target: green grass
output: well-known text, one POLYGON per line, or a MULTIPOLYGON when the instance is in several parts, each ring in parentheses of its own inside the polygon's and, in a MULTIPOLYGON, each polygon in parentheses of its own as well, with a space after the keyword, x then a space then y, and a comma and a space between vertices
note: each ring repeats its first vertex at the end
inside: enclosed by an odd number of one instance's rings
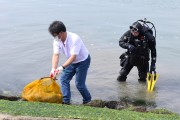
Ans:
POLYGON ((63 118, 77 118, 85 120, 133 120, 180 120, 180 116, 176 114, 163 109, 161 110, 156 110, 152 112, 148 112, 146 113, 131 111, 130 109, 120 110, 116 110, 105 108, 100 108, 87 106, 77 105, 66 105, 58 104, 46 103, 36 102, 16 101, 0 100, 0 113, 5 113, 13 115, 33 116, 40 117, 44 117, 63 118))

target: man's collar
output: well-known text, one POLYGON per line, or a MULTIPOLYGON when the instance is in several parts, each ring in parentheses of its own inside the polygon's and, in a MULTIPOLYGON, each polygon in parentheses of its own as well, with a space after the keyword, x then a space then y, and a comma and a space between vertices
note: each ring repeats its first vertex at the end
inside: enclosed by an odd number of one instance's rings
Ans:
POLYGON ((67 30, 66 34, 67 32, 66 39, 64 42, 65 46, 68 40, 69 32, 67 30))

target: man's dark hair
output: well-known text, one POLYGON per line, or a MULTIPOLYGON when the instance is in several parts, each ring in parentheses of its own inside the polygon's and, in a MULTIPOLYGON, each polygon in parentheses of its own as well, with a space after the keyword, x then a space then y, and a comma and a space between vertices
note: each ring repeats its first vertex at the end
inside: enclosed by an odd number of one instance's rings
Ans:
POLYGON ((50 32, 52 36, 56 36, 55 35, 60 33, 61 32, 66 32, 66 28, 64 24, 62 23, 64 22, 59 21, 55 21, 51 23, 49 27, 49 32, 50 32))

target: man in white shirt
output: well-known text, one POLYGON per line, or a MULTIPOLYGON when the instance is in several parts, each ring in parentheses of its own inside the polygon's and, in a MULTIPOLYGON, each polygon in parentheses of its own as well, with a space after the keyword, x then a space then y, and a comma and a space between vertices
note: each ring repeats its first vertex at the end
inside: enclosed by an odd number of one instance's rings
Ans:
POLYGON ((61 82, 61 88, 63 96, 63 103, 66 104, 70 104, 71 97, 70 86, 70 80, 71 82, 73 76, 76 74, 75 81, 76 86, 83 98, 83 104, 85 104, 91 101, 91 96, 87 88, 85 83, 87 74, 91 59, 88 51, 80 37, 77 34, 66 31, 66 28, 62 21, 55 21, 51 23, 49 27, 49 31, 54 38, 53 47, 52 65, 52 69, 50 75, 51 77, 55 77, 57 74, 61 74, 60 80, 61 82), (58 66, 59 58, 59 54, 61 54, 61 53, 65 54, 65 55, 67 59, 59 68, 58 66))

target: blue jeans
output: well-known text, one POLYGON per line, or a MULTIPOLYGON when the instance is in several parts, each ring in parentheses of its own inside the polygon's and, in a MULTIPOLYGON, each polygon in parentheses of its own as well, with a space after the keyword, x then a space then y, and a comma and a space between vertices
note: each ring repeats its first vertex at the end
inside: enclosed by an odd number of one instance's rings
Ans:
POLYGON ((70 82, 75 74, 76 74, 75 83, 76 86, 78 90, 81 94, 83 98, 83 103, 86 103, 91 101, 91 96, 87 88, 85 83, 88 69, 90 65, 90 60, 91 62, 90 54, 87 59, 81 62, 73 64, 71 64, 67 67, 65 69, 62 73, 61 78, 60 76, 61 85, 61 89, 63 96, 63 102, 66 103, 70 103, 71 97, 70 86, 70 82))

